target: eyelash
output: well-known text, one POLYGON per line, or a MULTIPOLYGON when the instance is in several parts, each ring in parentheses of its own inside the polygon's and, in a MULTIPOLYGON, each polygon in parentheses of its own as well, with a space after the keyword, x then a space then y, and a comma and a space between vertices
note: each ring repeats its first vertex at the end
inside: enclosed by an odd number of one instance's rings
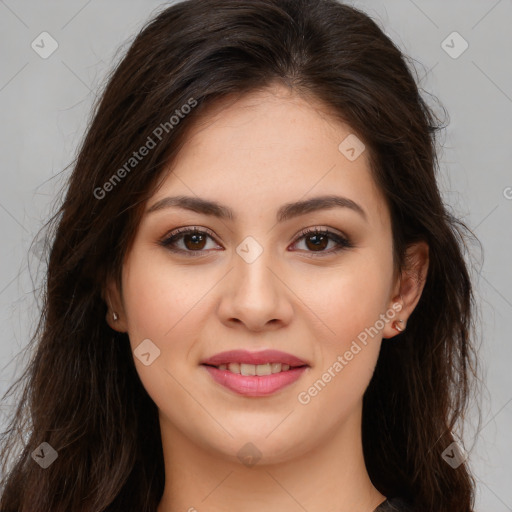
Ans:
MULTIPOLYGON (((328 251, 306 251, 311 253, 310 258, 323 257, 326 255, 336 254, 341 251, 354 247, 349 239, 327 229, 311 228, 306 228, 301 231, 295 240, 295 245, 300 239, 315 235, 327 236, 331 240, 337 243, 339 246, 328 251)), ((213 234, 210 230, 203 228, 199 229, 195 226, 192 228, 188 227, 176 229, 167 235, 160 243, 164 247, 172 252, 177 253, 184 254, 189 257, 200 257, 204 255, 204 250, 199 250, 195 251, 179 249, 173 247, 177 240, 188 234, 192 235, 197 234, 203 235, 205 234, 209 236, 217 243, 213 234)))

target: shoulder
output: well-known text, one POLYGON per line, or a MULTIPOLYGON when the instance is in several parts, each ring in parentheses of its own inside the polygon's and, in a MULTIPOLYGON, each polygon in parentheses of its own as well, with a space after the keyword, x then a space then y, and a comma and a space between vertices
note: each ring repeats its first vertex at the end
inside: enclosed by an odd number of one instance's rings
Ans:
POLYGON ((415 512, 409 503, 404 499, 397 497, 393 498, 389 498, 378 506, 373 512, 415 512))

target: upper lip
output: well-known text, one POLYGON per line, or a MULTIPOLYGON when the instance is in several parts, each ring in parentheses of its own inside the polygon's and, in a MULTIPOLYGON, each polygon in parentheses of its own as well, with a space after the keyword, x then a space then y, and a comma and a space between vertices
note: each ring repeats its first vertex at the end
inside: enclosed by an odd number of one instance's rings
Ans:
POLYGON ((234 363, 249 364, 257 365, 271 363, 280 363, 287 364, 294 367, 308 365, 307 363, 294 355, 277 350, 265 350, 257 352, 250 352, 246 350, 231 350, 216 354, 201 361, 201 364, 205 364, 214 366, 218 366, 222 364, 234 363))

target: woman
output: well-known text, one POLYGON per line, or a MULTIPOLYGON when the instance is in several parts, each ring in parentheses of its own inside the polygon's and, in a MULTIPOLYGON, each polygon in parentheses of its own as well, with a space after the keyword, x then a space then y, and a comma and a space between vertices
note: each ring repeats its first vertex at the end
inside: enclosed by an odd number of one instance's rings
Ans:
POLYGON ((50 222, 55 231, 49 258, 44 308, 18 411, 2 441, 4 482, 0 510, 74 511, 291 510, 472 512, 475 482, 452 432, 465 411, 475 366, 471 336, 473 300, 471 283, 462 250, 466 227, 447 212, 436 184, 436 119, 424 102, 402 54, 366 14, 332 0, 188 0, 165 9, 144 28, 110 78, 80 150, 61 209, 50 222), (16 432, 27 438, 18 455, 16 432))

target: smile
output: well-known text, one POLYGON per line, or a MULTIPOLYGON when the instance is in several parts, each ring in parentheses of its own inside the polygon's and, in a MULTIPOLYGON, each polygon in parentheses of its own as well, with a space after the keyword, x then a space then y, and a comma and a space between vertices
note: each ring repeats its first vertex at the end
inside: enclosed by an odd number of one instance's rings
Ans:
POLYGON ((239 374, 246 376, 261 376, 275 374, 284 371, 288 371, 291 367, 290 365, 283 363, 277 363, 257 364, 259 365, 233 362, 234 363, 222 364, 217 366, 218 369, 223 370, 227 370, 232 373, 239 374))

